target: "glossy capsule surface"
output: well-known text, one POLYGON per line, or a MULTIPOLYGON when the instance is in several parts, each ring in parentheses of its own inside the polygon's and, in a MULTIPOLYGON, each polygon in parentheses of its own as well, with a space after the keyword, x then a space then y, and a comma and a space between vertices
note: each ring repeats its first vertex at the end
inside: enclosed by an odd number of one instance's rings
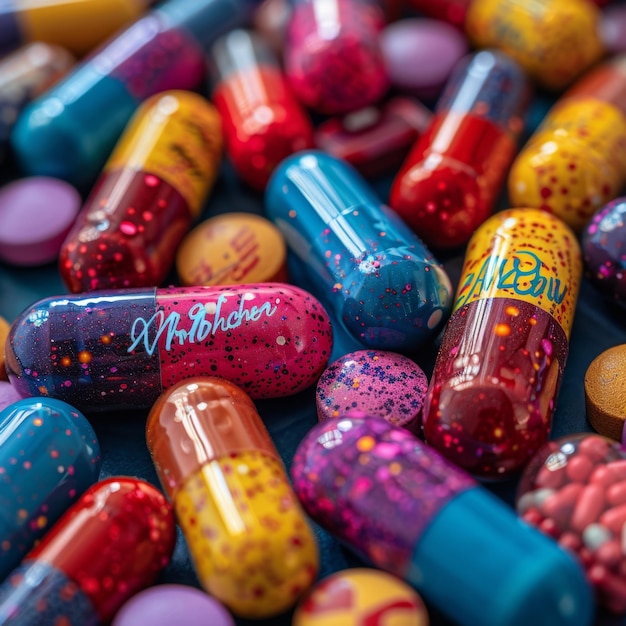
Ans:
POLYGON ((212 48, 211 59, 216 69, 216 83, 212 98, 223 120, 224 134, 227 153, 238 175, 254 189, 264 190, 271 174, 280 161, 292 153, 313 147, 313 128, 306 112, 291 90, 274 54, 265 40, 254 32, 238 29, 219 39, 212 48))
POLYGON ((68 404, 51 398, 26 398, 15 402, 0 411, 0 508, 3 513, 0 519, 0 580, 4 579, 20 562, 26 553, 98 477, 100 469, 100 449, 95 432, 84 416, 68 404))
POLYGON ((59 263, 60 273, 69 290, 74 293, 115 288, 156 286, 164 280, 172 265, 178 245, 188 230, 192 220, 198 216, 218 173, 221 156, 222 142, 220 117, 214 107, 202 96, 186 91, 166 91, 151 97, 140 106, 125 130, 61 249, 59 263))
POLYGON ((112 477, 95 484, 71 507, 0 587, 0 623, 7 626, 37 626, 62 624, 66 626, 96 626, 102 623, 108 623, 124 602, 137 592, 153 583, 170 560, 176 540, 175 522, 171 506, 160 491, 145 481, 128 477, 112 477))
POLYGON ((508 179, 509 198, 513 206, 532 206, 554 213, 578 233, 586 226, 594 213, 619 194, 626 180, 626 55, 614 58, 590 71, 559 99, 513 162, 508 179))
POLYGON ((312 151, 297 154, 285 160, 272 177, 266 193, 266 212, 283 233, 305 276, 321 299, 331 305, 349 333, 359 342, 368 347, 390 350, 411 351, 433 339, 447 319, 452 301, 452 287, 444 269, 408 227, 383 205, 357 172, 346 163, 322 152, 312 151))
POLYGON ((520 470, 547 440, 568 352, 568 344, 582 271, 581 253, 575 235, 560 219, 538 209, 512 209, 495 214, 478 229, 468 244, 453 312, 444 333, 426 398, 423 413, 424 436, 428 444, 462 468, 484 478, 506 477, 520 470))
POLYGON ((505 54, 497 51, 482 51, 462 60, 455 68, 438 103, 431 123, 414 146, 395 179, 390 193, 390 205, 413 229, 432 248, 453 248, 465 244, 479 225, 490 215, 497 200, 517 148, 517 141, 523 127, 522 119, 529 99, 529 85, 519 65, 505 54))
POLYGON ((284 56, 286 74, 298 98, 307 106, 323 114, 344 114, 374 103, 383 97, 390 84, 379 41, 380 33, 384 25, 384 15, 377 3, 366 0, 296 0, 287 27, 284 56))
POLYGON ((170 89, 193 90, 200 86, 206 75, 205 51, 217 37, 239 20, 245 18, 253 3, 246 0, 167 0, 112 38, 75 68, 63 81, 26 107, 15 126, 12 137, 14 153, 23 172, 28 175, 46 175, 64 179, 76 186, 88 189, 94 184, 107 159, 139 104, 156 93, 170 89))
POLYGON ((162 391, 183 379, 199 375, 218 375, 242 386, 253 398, 289 396, 313 384, 322 372, 332 350, 332 332, 327 313, 319 302, 306 291, 282 283, 260 283, 228 287, 207 287, 117 290, 48 298, 32 305, 14 322, 7 344, 7 371, 12 384, 24 395, 46 395, 59 398, 85 410, 139 409, 151 407, 162 391))
POLYGON ((319 524, 368 562, 405 580, 414 586, 428 603, 442 611, 451 622, 463 626, 525 626, 529 624, 582 626, 591 624, 593 615, 592 594, 581 569, 571 556, 528 525, 519 523, 514 511, 501 500, 476 484, 470 477, 406 430, 377 417, 340 417, 336 420, 324 422, 312 428, 297 448, 291 469, 294 488, 307 513, 319 524))
POLYGON ((254 618, 270 617, 285 612, 314 580, 317 572, 318 557, 315 539, 290 485, 278 453, 249 396, 233 383, 213 377, 198 377, 178 384, 163 394, 151 409, 146 428, 147 443, 163 486, 172 501, 202 585, 212 595, 224 603, 237 615, 254 618))

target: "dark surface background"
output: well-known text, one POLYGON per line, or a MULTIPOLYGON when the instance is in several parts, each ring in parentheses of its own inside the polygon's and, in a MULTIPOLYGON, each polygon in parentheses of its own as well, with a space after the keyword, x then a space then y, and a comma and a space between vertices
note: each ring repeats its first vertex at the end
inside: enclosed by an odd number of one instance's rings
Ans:
MULTIPOLYGON (((570 352, 553 420, 552 437, 592 430, 586 418, 583 383, 585 371, 593 359, 606 349, 626 342, 626 312, 603 300, 588 281, 583 279, 570 342, 570 352)), ((119 413, 87 415, 93 423, 101 445, 103 456, 102 478, 114 475, 129 475, 143 478, 158 486, 158 481, 145 443, 144 430, 147 413, 119 413)), ((317 421, 314 398, 314 386, 296 396, 287 399, 258 401, 257 406, 285 463, 289 467, 296 447, 305 434, 317 421)), ((0 264, 0 316, 11 322, 27 307, 40 298, 66 293, 55 264, 29 270, 0 264)), ((224 162, 221 176, 199 220, 227 211, 263 212, 262 196, 239 184, 228 163, 224 162)), ((315 525, 321 559, 320 578, 340 569, 361 564, 333 538, 315 525)), ((198 586, 183 537, 179 532, 176 549, 171 563, 158 582, 174 582, 198 586)), ((538 93, 529 112, 525 138, 540 121, 553 98, 538 93)), ((436 255, 444 262, 453 284, 457 284, 463 257, 463 249, 453 253, 436 255)), ((332 360, 359 347, 346 337, 341 328, 336 327, 332 360)), ((430 377, 437 347, 437 341, 429 349, 410 355, 430 377)), ((512 506, 514 500, 516 480, 486 486, 512 506)), ((238 619, 237 624, 270 624, 278 626, 291 624, 291 613, 268 620, 251 622, 238 619)), ((626 618, 617 618, 598 610, 597 625, 626 625, 626 618)), ((392 175, 373 182, 382 202, 387 200, 392 175)), ((450 623, 429 606, 431 624, 444 626, 450 623)), ((16 176, 9 162, 0 175, 0 182, 16 176)), ((176 278, 173 274, 163 285, 175 284, 176 278)), ((499 204, 500 209, 508 206, 504 195, 499 204)))

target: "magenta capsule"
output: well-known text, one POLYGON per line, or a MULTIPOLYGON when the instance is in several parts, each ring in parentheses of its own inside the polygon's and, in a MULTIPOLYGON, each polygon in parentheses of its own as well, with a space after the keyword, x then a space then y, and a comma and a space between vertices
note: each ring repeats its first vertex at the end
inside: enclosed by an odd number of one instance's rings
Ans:
POLYGON ((47 298, 34 304, 14 322, 7 343, 6 370, 14 387, 24 396, 44 395, 61 399, 82 410, 143 409, 151 407, 163 390, 186 378, 204 375, 219 376, 237 384, 254 398, 289 396, 313 384, 324 369, 332 348, 332 333, 328 315, 320 303, 304 290, 281 283, 259 283, 235 286, 116 290, 47 298))
POLYGON ((390 85, 379 39, 384 23, 384 15, 377 4, 368 0, 296 0, 288 25, 284 55, 286 73, 297 95, 305 105, 323 114, 344 114, 374 103, 384 95, 390 85))

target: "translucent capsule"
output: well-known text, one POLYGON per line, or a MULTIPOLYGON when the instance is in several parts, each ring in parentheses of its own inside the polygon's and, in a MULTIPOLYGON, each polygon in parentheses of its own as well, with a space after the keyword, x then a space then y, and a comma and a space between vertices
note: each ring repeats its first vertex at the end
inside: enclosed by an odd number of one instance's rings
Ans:
POLYGON ((82 414, 64 402, 49 398, 28 398, 19 400, 0 410, 0 542, 0 580, 4 579, 19 563, 23 557, 32 547, 98 477, 100 469, 100 448, 93 428, 82 414))
POLYGON ((4 626, 40 626, 54 624, 69 626, 96 626, 101 623, 108 623, 124 602, 137 592, 153 583, 170 560, 176 540, 175 522, 171 507, 161 492, 151 485, 139 479, 124 477, 113 477, 95 484, 70 508, 0 587, 0 623, 4 626))
POLYGON ((221 124, 217 111, 204 97, 187 91, 166 91, 151 97, 139 107, 116 146, 78 218, 62 246, 59 263, 61 276, 70 291, 75 293, 102 289, 157 286, 165 279, 172 266, 178 245, 201 210, 218 173, 222 147, 221 124))
POLYGON ((497 51, 482 51, 464 59, 456 67, 438 103, 433 120, 414 146, 393 183, 390 196, 390 205, 429 246, 436 248, 452 248, 466 244, 475 230, 492 212, 517 149, 517 142, 523 127, 522 119, 529 99, 529 86, 521 68, 505 54, 497 51))
POLYGON ((280 161, 297 151, 313 147, 313 129, 307 114, 291 90, 275 56, 268 44, 256 33, 238 29, 219 39, 212 48, 211 58, 216 69, 216 82, 212 98, 223 120, 226 150, 236 172, 245 182, 255 189, 264 190, 271 174, 280 161))
POLYGON ((452 315, 445 330, 423 409, 424 434, 426 442, 463 469, 485 478, 505 477, 521 470, 537 450, 547 441, 568 351, 568 344, 582 271, 580 248, 573 232, 556 217, 536 209, 513 209, 496 213, 478 229, 468 245, 452 315))
POLYGON ((255 398, 289 396, 315 383, 329 358, 332 347, 332 332, 328 315, 320 303, 304 290, 281 283, 260 283, 226 287, 207 287, 115 290, 49 298, 35 303, 14 322, 8 339, 6 368, 13 385, 24 395, 45 395, 62 399, 85 410, 139 409, 150 407, 162 391, 183 379, 199 375, 218 375, 237 383, 255 398))
POLYGON ((337 420, 323 422, 314 427, 299 444, 292 463, 291 472, 295 491, 310 517, 368 562, 405 580, 416 588, 426 601, 444 613, 451 622, 460 626, 529 626, 588 626, 593 620, 593 597, 582 570, 573 557, 533 528, 520 522, 511 508, 406 430, 390 424, 381 418, 368 416, 357 418, 340 416, 337 420))
POLYGON ((93 185, 126 125, 141 102, 156 93, 170 89, 193 90, 200 86, 206 75, 205 50, 226 30, 239 20, 244 19, 255 4, 254 0, 167 0, 112 38, 92 55, 81 63, 60 83, 33 102, 23 111, 13 131, 12 145, 20 167, 27 175, 46 175, 60 178, 86 189, 93 185))
POLYGON ((318 556, 314 536, 292 490, 279 456, 250 398, 237 386, 225 380, 210 377, 191 379, 175 386, 160 397, 150 412, 147 425, 147 443, 161 482, 173 503, 178 522, 182 529, 201 583, 206 590, 240 616, 258 618, 278 615, 293 605, 298 597, 314 580, 317 572, 318 556))
POLYGON ((357 172, 345 162, 320 152, 312 151, 297 154, 285 160, 278 168, 270 181, 266 194, 266 213, 281 230, 310 284, 323 300, 331 304, 351 335, 364 346, 388 350, 411 351, 433 339, 445 323, 451 306, 452 288, 444 269, 406 225, 381 203, 357 172))

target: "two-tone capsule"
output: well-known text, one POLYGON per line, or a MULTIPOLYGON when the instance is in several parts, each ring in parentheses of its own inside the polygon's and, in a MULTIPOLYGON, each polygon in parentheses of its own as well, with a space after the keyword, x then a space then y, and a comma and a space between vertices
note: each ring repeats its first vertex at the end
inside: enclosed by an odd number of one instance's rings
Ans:
POLYGON ((163 391, 183 379, 200 375, 219 375, 241 386, 254 398, 289 396, 313 384, 324 369, 332 348, 332 331, 328 315, 320 303, 306 291, 280 282, 238 286, 115 290, 43 299, 28 309, 14 322, 7 344, 6 368, 10 379, 23 396, 44 395, 60 398, 83 410, 149 408, 163 391))
POLYGON ((495 51, 482 51, 462 60, 456 67, 438 103, 433 120, 414 146, 393 183, 389 204, 428 246, 435 248, 453 248, 465 244, 479 225, 491 214, 517 150, 517 142, 523 127, 522 118, 529 99, 529 86, 524 74, 516 62, 503 53, 495 51))
POLYGON ((581 252, 574 233, 555 216, 537 209, 512 209, 495 214, 478 229, 468 245, 453 312, 445 330, 423 409, 424 434, 427 443, 458 465, 474 474, 488 478, 505 477, 522 469, 536 451, 547 441, 558 392, 568 353, 568 344, 582 271, 581 252))
POLYGON ((452 299, 452 287, 444 269, 406 225, 384 206, 356 171, 346 163, 322 152, 312 151, 297 154, 285 160, 274 173, 266 192, 266 213, 279 227, 307 278, 323 301, 330 303, 350 334, 363 345, 379 349, 411 351, 433 339, 448 318, 452 299))
POLYGON ((318 556, 315 539, 290 485, 279 455, 249 396, 234 384, 219 378, 199 377, 180 383, 162 395, 151 410, 147 425, 147 443, 163 487, 172 501, 201 583, 206 590, 240 616, 262 618, 280 614, 293 605, 301 593, 313 583, 317 572, 318 556))
POLYGON ((200 214, 205 200, 218 174, 222 145, 220 117, 214 107, 202 96, 186 91, 168 91, 153 96, 140 106, 122 136, 61 249, 59 264, 61 276, 71 293, 116 288, 157 286, 164 280, 173 263, 178 245, 188 230, 192 220, 200 214))
POLYGON ((128 477, 112 477, 95 484, 68 510, 0 587, 0 623, 4 626, 38 626, 56 624, 71 626, 94 626, 109 622, 124 602, 137 592, 153 583, 170 560, 176 540, 176 529, 172 508, 159 490, 145 481, 128 477))

